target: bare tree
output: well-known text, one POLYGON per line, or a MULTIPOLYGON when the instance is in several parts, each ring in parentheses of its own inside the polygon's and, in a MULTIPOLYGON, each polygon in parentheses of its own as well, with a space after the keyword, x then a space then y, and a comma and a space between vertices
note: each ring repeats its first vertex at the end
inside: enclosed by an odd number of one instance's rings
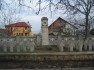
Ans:
POLYGON ((78 14, 79 13, 85 16, 85 33, 86 31, 85 36, 85 40, 87 38, 89 31, 89 16, 93 15, 94 9, 94 0, 67 0, 62 4, 66 5, 66 7, 67 11, 71 12, 73 14, 78 14))
POLYGON ((21 19, 17 16, 20 16, 16 13, 18 12, 18 7, 19 7, 16 3, 15 1, 11 0, 10 1, 8 4, 6 1, 2 0, 0 0, 0 5, 1 3, 0 8, 0 22, 3 26, 3 28, 6 24, 10 24, 18 21, 21 19))
MULTIPOLYGON (((52 13, 52 9, 54 12, 58 10, 63 10, 62 13, 64 10, 65 9, 66 10, 65 13, 74 15, 78 15, 78 14, 82 15, 82 18, 84 15, 85 21, 85 37, 86 39, 89 33, 89 23, 90 15, 91 17, 94 13, 94 0, 38 0, 37 4, 38 4, 39 9, 37 13, 38 15, 39 13, 42 9, 42 8, 45 8, 45 9, 49 8, 49 9, 52 13), (41 4, 43 3, 44 2, 48 5, 46 5, 43 7, 42 6, 41 4), (53 8, 54 6, 54 10, 53 8)), ((25 0, 19 0, 19 2, 23 1, 25 0)), ((30 1, 31 3, 31 0, 30 1)))

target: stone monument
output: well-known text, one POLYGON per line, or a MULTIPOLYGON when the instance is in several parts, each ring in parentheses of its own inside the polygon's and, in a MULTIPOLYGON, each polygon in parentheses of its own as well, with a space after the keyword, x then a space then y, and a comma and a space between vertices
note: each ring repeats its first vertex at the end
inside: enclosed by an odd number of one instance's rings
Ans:
POLYGON ((41 25, 42 37, 42 46, 48 46, 49 45, 49 41, 48 37, 49 39, 48 34, 48 18, 46 17, 42 17, 41 20, 41 25))

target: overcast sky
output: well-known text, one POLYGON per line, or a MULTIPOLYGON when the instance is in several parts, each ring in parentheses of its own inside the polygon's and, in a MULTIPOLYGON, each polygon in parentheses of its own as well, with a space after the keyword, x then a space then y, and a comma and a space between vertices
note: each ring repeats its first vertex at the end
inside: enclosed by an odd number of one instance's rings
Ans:
MULTIPOLYGON (((61 17, 65 19, 66 17, 66 13, 65 15, 60 13, 62 12, 60 11, 58 11, 58 14, 55 10, 52 14, 52 17, 51 15, 51 11, 50 13, 49 9, 45 9, 47 10, 41 12, 40 10, 40 12, 37 16, 36 13, 38 10, 38 6, 34 5, 37 3, 31 2, 31 3, 26 0, 24 3, 24 5, 27 5, 22 7, 21 6, 20 13, 21 14, 19 14, 22 19, 20 20, 23 21, 28 22, 29 21, 32 27, 32 31, 34 32, 38 32, 41 31, 41 18, 44 17, 48 17, 48 25, 49 25, 59 17, 61 17), (27 6, 31 7, 29 8, 25 7, 27 6)), ((46 4, 47 3, 42 3, 41 7, 44 7, 46 4)), ((34 0, 36 1, 38 0, 34 0)))
MULTIPOLYGON (((54 17, 51 17, 50 14, 47 14, 45 13, 45 14, 41 14, 41 15, 39 14, 39 15, 36 15, 35 13, 32 13, 31 15, 30 14, 20 14, 20 17, 21 17, 21 21, 25 21, 25 22, 28 22, 28 20, 32 27, 32 31, 34 31, 34 32, 39 32, 41 30, 41 19, 42 17, 48 17, 48 25, 50 25, 53 21, 55 21, 58 17, 62 17, 62 16, 58 15, 58 14, 54 15, 54 17)), ((64 16, 63 17, 64 17, 64 16)))
MULTIPOLYGON (((49 25, 59 17, 62 17, 64 20, 66 18, 66 14, 61 14, 62 11, 58 11, 58 14, 57 12, 56 14, 57 11, 55 11, 52 13, 52 17, 51 15, 51 11, 50 13, 49 9, 46 8, 46 10, 41 12, 37 15, 36 14, 37 10, 38 12, 38 6, 36 5, 37 3, 35 2, 39 0, 36 0, 30 3, 29 1, 31 0, 25 0, 24 2, 20 2, 24 5, 22 7, 22 4, 19 8, 17 5, 17 4, 18 4, 17 0, 4 0, 7 2, 5 3, 10 3, 11 4, 10 7, 15 9, 16 7, 17 6, 17 8, 18 12, 17 10, 16 15, 19 17, 17 18, 21 18, 20 21, 20 22, 24 22, 22 21, 26 22, 30 21, 29 22, 32 27, 32 31, 35 32, 40 32, 41 30, 41 18, 44 17, 48 17, 48 25, 49 25)), ((46 4, 47 5, 46 3, 42 3, 41 7, 43 8, 46 4)), ((10 16, 9 13, 6 12, 8 12, 5 8, 4 11, 5 12, 9 15, 7 16, 10 16)), ((52 8, 53 10, 53 7, 52 8)))

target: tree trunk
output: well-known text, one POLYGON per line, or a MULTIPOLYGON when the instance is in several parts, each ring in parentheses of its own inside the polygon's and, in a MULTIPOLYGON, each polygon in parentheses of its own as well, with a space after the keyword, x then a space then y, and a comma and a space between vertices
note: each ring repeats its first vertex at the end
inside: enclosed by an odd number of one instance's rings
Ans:
POLYGON ((86 18, 85 29, 85 38, 86 40, 89 34, 89 30, 88 19, 89 14, 87 12, 86 14, 86 18))

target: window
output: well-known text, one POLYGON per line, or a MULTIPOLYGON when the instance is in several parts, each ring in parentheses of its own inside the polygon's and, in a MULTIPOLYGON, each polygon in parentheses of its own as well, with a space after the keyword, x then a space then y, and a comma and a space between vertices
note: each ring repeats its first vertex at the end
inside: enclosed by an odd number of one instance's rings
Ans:
POLYGON ((27 28, 28 27, 25 27, 25 31, 27 28))
POLYGON ((25 36, 28 36, 28 33, 25 33, 25 36))

